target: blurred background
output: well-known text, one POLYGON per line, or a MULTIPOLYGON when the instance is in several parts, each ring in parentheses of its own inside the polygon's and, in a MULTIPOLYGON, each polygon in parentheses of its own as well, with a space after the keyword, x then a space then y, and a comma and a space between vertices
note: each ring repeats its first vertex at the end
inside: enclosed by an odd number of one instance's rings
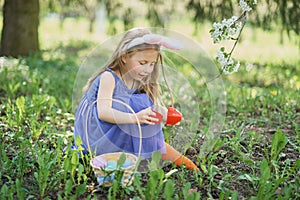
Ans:
MULTIPOLYGON (((3 20, 0 24, 2 28, 1 43, 1 54, 15 57, 29 54, 31 52, 54 48, 59 45, 63 46, 80 41, 92 42, 97 43, 102 42, 110 36, 121 33, 135 26, 152 27, 162 27, 176 31, 193 38, 208 52, 214 55, 219 46, 213 44, 208 31, 212 28, 213 22, 218 22, 233 15, 238 16, 242 13, 238 5, 238 0, 166 0, 129 0, 125 1, 117 0, 1 0, 1 11, 3 20)), ((300 8, 297 0, 260 0, 249 14, 248 21, 240 42, 233 57, 251 62, 257 61, 264 62, 271 60, 275 62, 284 60, 294 62, 299 59, 300 39, 299 35, 300 15, 300 8)), ((221 44, 225 46, 231 44, 221 44)))

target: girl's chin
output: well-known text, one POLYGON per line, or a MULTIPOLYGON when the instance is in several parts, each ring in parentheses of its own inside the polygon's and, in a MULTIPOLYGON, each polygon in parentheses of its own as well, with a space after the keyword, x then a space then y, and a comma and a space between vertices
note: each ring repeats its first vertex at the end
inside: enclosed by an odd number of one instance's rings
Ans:
POLYGON ((140 83, 144 83, 145 81, 145 79, 138 78, 136 79, 135 80, 140 83))
POLYGON ((135 79, 139 81, 141 81, 145 79, 146 77, 147 76, 138 75, 135 79))

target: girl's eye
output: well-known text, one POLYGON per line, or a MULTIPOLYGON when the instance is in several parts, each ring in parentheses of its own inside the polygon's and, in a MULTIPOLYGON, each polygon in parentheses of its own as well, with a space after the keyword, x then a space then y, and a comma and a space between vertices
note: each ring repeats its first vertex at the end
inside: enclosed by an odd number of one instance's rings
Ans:
POLYGON ((145 61, 140 61, 139 63, 140 65, 144 65, 148 63, 145 61))
MULTIPOLYGON (((149 63, 146 61, 139 61, 140 66, 141 65, 145 65, 149 63)), ((152 62, 151 64, 150 62, 150 66, 155 66, 156 62, 152 62)))

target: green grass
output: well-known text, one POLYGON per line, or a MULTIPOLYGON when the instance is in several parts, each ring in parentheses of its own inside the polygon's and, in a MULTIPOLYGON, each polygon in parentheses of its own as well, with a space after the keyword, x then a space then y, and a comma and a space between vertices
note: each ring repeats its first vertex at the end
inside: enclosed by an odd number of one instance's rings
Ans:
MULTIPOLYGON (((6 199, 203 199, 299 199, 300 178, 300 109, 299 105, 300 87, 300 68, 296 45, 292 42, 285 43, 284 47, 278 44, 278 33, 267 33, 257 30, 260 36, 253 41, 250 28, 244 34, 244 40, 235 53, 245 67, 247 62, 254 63, 250 71, 243 66, 237 74, 222 77, 227 95, 227 109, 225 121, 222 131, 218 132, 210 152, 204 157, 198 156, 205 140, 203 136, 208 127, 211 115, 211 100, 204 83, 190 80, 199 96, 200 121, 194 134, 200 136, 190 144, 196 152, 187 152, 187 156, 194 160, 201 169, 199 173, 190 172, 183 168, 169 166, 146 173, 137 173, 131 186, 122 188, 117 179, 110 188, 96 187, 97 182, 89 165, 89 157, 79 160, 76 151, 72 151, 74 114, 72 110, 72 100, 73 86, 77 71, 84 57, 98 43, 104 40, 104 36, 86 33, 86 25, 84 21, 67 20, 65 25, 66 29, 59 32, 57 20, 43 19, 40 28, 42 52, 25 58, 14 59, 10 58, 1 58, 0 79, 0 151, 1 155, 0 182, 0 197, 6 199), (172 175, 166 174, 173 169, 178 169, 172 175), (67 152, 62 151, 67 146, 67 152)), ((208 52, 213 52, 214 45, 209 44, 205 47, 208 52)), ((199 34, 208 37, 204 27, 199 34)), ((191 34, 192 28, 188 27, 185 34, 191 34)), ((205 39, 197 38, 201 42, 210 43, 205 39)), ((182 124, 181 128, 188 128, 188 124, 182 124)), ((172 134, 174 130, 170 129, 168 133, 172 134)), ((188 75, 191 71, 183 71, 188 75)), ((180 68, 183 70, 191 68, 180 68)))

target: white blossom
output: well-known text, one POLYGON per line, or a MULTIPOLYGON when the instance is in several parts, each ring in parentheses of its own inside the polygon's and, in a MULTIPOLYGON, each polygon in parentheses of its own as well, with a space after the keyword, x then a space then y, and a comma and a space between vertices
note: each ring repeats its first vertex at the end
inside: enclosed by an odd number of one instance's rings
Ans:
POLYGON ((224 51, 225 50, 218 50, 217 53, 217 60, 218 62, 221 66, 223 73, 229 75, 227 74, 231 74, 237 72, 240 66, 240 62, 235 63, 233 59, 229 57, 228 56, 224 51))
MULTIPOLYGON (((242 20, 244 16, 245 12, 249 12, 252 10, 252 6, 256 4, 257 4, 257 0, 240 0, 239 3, 240 8, 242 9, 243 13, 239 18, 235 16, 230 17, 232 18, 227 19, 223 19, 221 23, 215 22, 213 23, 213 27, 211 31, 210 32, 214 43, 220 43, 220 41, 225 40, 231 39, 236 40, 235 43, 236 44, 239 38, 241 30, 245 23, 245 20, 242 20), (235 39, 234 36, 238 36, 235 39)), ((216 61, 220 64, 223 73, 226 74, 231 74, 238 71, 238 70, 240 66, 240 62, 235 62, 231 57, 231 55, 235 47, 235 45, 234 44, 232 51, 231 49, 230 53, 226 53, 224 47, 217 51, 216 61)))
POLYGON ((238 71, 238 70, 240 66, 240 62, 238 61, 234 67, 233 69, 233 73, 238 71))
MULTIPOLYGON (((248 3, 243 0, 240 0, 239 5, 243 11, 244 11, 248 12, 252 10, 252 8, 247 4, 248 3)), ((255 2, 254 4, 256 4, 255 2)))
POLYGON ((240 66, 240 62, 237 62, 235 65, 233 61, 232 65, 227 65, 223 68, 222 69, 224 74, 229 75, 234 73, 237 72, 240 66))
POLYGON ((226 58, 223 51, 222 50, 218 50, 217 53, 217 60, 223 69, 224 67, 224 66, 228 65, 227 64, 226 58))
POLYGON ((213 39, 214 43, 218 43, 222 40, 227 40, 239 32, 242 26, 242 23, 237 21, 238 17, 234 16, 229 19, 223 19, 221 23, 218 23, 214 22, 213 24, 213 28, 211 32, 211 36, 213 39))

